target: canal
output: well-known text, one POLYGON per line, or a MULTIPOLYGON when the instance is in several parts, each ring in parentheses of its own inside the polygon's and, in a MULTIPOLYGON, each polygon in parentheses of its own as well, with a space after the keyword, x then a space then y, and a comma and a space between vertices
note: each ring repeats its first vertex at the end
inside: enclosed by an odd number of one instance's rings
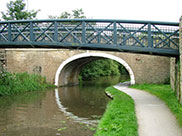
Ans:
POLYGON ((83 82, 80 86, 61 87, 57 89, 53 90, 26 93, 13 96, 0 97, 0 136, 93 136, 99 120, 102 116, 105 110, 107 104, 109 100, 104 93, 105 88, 112 85, 116 84, 123 80, 128 79, 128 76, 117 76, 115 77, 103 77, 93 81, 83 82))

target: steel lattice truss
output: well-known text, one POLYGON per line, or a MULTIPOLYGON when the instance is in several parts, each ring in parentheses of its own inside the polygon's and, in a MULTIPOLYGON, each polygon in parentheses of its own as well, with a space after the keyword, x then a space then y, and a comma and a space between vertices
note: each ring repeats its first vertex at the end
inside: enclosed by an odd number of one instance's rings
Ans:
POLYGON ((143 53, 156 54, 170 56, 179 56, 179 23, 167 22, 140 21, 122 20, 105 20, 83 19, 63 19, 61 20, 40 20, 18 21, 8 21, 0 22, 0 47, 7 48, 46 48, 71 48, 75 49, 79 48, 84 49, 102 50, 117 51, 136 52, 143 53))

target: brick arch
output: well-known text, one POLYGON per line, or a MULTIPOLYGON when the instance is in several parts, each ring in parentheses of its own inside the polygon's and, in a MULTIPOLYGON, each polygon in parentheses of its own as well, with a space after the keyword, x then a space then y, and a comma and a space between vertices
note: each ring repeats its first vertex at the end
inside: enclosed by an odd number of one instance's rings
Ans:
POLYGON ((55 77, 55 85, 58 86, 59 84, 59 78, 60 74, 66 66, 72 62, 74 62, 76 60, 87 58, 92 58, 90 57, 95 58, 93 57, 98 58, 105 58, 117 61, 119 63, 125 67, 128 72, 130 76, 130 84, 135 84, 135 77, 133 72, 130 66, 122 59, 113 55, 108 54, 104 53, 80 53, 82 54, 78 54, 71 57, 67 59, 61 64, 57 70, 55 77))

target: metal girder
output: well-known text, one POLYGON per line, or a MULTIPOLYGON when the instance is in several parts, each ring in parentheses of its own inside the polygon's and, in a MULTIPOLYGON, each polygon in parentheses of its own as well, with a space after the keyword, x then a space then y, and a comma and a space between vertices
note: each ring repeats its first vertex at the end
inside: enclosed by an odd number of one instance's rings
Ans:
MULTIPOLYGON (((132 33, 128 31, 125 27, 122 26, 124 25, 119 24, 119 26, 121 26, 125 32, 129 34, 129 36, 122 41, 125 42, 131 38, 131 37, 135 39, 135 41, 139 43, 140 45, 144 47, 144 45, 139 41, 141 40, 137 40, 139 39, 134 36, 135 34, 146 26, 146 24, 145 24, 137 30, 133 32, 132 33)), ((121 44, 122 46, 122 43, 121 44)))
POLYGON ((16 29, 14 30, 19 33, 17 34, 16 35, 12 40, 12 41, 16 41, 17 38, 21 35, 23 38, 23 42, 26 38, 26 41, 29 41, 28 37, 23 34, 23 33, 25 30, 29 25, 30 24, 25 25, 23 29, 22 30, 14 24, 11 26, 16 29))
POLYGON ((22 47, 31 48, 41 47, 44 48, 75 48, 88 49, 119 51, 138 52, 143 53, 164 55, 175 56, 179 56, 179 26, 178 28, 179 23, 173 22, 142 21, 130 20, 108 20, 86 19, 56 19, 52 20, 32 20, 4 21, 0 21, 0 47, 7 48, 11 47, 12 48, 22 47))

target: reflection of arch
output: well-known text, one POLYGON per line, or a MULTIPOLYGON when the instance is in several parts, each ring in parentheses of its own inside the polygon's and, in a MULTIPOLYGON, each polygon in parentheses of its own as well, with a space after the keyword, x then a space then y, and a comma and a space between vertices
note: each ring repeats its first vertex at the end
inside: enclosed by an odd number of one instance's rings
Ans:
POLYGON ((62 104, 59 96, 59 92, 57 88, 55 90, 55 94, 56 102, 59 108, 65 115, 66 116, 70 117, 71 118, 76 122, 80 122, 86 124, 93 124, 91 125, 96 124, 99 122, 96 120, 90 120, 86 118, 82 118, 77 116, 70 112, 66 111, 66 109, 62 104))
POLYGON ((82 53, 77 55, 76 55, 69 58, 62 63, 59 67, 56 73, 55 78, 55 85, 58 86, 59 82, 58 84, 59 80, 59 76, 60 74, 66 66, 70 63, 75 61, 76 60, 80 60, 81 62, 81 59, 88 58, 105 58, 114 60, 118 62, 124 66, 128 72, 130 76, 130 84, 135 84, 135 80, 133 71, 132 70, 128 64, 122 59, 113 55, 102 53, 82 53))

